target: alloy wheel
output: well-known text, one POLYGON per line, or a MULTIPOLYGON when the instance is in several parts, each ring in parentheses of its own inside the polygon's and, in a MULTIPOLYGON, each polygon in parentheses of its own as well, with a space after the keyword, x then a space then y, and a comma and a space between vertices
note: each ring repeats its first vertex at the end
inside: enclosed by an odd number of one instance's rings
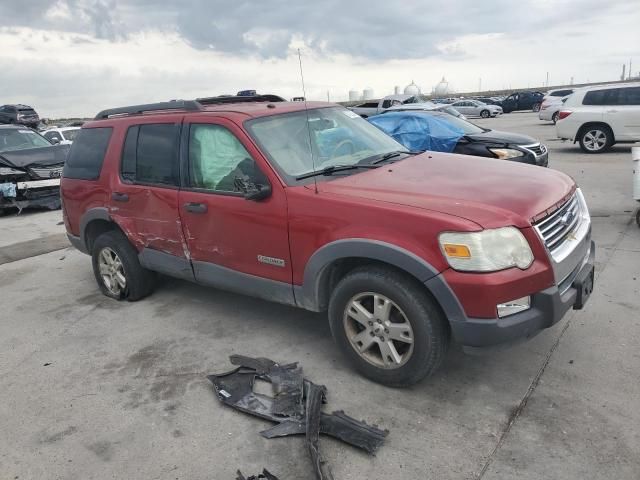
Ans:
POLYGON ((583 139, 583 143, 586 149, 593 152, 601 150, 606 147, 607 141, 607 137, 606 133, 599 129, 591 129, 584 134, 583 139))
POLYGON ((344 330, 351 346, 358 354, 363 359, 376 367, 384 369, 395 369, 405 365, 413 354, 414 336, 413 330, 406 316, 397 304, 387 297, 378 293, 366 292, 355 295, 347 303, 343 317, 344 330))
POLYGON ((105 287, 113 296, 120 296, 125 291, 127 284, 123 265, 121 260, 115 251, 110 248, 106 247, 99 252, 98 260, 99 272, 105 287))

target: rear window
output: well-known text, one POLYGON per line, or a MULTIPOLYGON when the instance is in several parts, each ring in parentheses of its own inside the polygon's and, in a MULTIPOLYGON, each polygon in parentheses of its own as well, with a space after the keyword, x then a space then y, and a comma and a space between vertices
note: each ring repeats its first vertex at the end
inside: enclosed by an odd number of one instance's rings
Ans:
POLYGON ((112 127, 103 127, 99 128, 82 129, 76 138, 72 146, 64 167, 63 176, 67 178, 71 178, 87 180, 95 180, 99 178, 106 151, 112 132, 112 127))
POLYGON ((563 97, 569 95, 573 93, 573 90, 560 90, 550 93, 550 96, 561 97, 563 97))
POLYGON ((121 166, 122 177, 129 182, 177 186, 179 181, 178 143, 180 131, 180 125, 174 124, 147 124, 129 127, 123 150, 121 166))
POLYGON ((640 105, 640 86, 638 87, 634 87, 626 88, 622 89, 620 100, 620 104, 625 105, 640 105))

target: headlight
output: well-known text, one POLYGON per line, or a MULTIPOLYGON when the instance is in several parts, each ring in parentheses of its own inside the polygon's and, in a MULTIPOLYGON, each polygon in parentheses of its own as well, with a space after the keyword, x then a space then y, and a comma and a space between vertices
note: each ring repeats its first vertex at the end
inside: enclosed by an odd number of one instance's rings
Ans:
POLYGON ((8 167, 0 167, 0 175, 18 175, 23 174, 26 172, 8 167))
POLYGON ((480 232, 446 232, 441 234, 439 238, 440 247, 450 266, 455 270, 484 272, 497 271, 512 267, 517 267, 524 270, 530 266, 534 258, 530 246, 520 231, 514 227, 504 227, 502 228, 484 230, 480 232))
POLYGON ((519 150, 506 148, 488 148, 493 153, 500 159, 507 159, 524 156, 523 152, 519 150))

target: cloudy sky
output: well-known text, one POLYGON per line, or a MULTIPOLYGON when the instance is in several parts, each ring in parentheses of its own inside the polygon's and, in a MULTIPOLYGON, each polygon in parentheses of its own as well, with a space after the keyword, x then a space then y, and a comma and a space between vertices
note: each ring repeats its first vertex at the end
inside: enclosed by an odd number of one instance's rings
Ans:
POLYGON ((551 84, 619 79, 622 64, 634 59, 634 73, 640 70, 640 12, 638 0, 406 0, 399 2, 368 0, 337 1, 281 0, 180 0, 168 2, 157 0, 0 0, 0 103, 26 103, 35 107, 43 117, 90 116, 102 108, 170 99, 233 93, 241 89, 255 89, 288 97, 301 95, 297 50, 301 49, 308 99, 346 100, 350 89, 372 88, 378 97, 392 92, 395 85, 405 86, 413 80, 427 93, 444 76, 459 91, 483 89, 521 88, 543 85, 548 71, 551 84))

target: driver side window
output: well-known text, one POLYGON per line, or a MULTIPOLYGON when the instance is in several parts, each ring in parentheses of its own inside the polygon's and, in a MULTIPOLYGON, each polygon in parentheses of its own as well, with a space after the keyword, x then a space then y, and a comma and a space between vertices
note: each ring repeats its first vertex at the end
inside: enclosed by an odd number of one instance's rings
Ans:
POLYGON ((223 126, 210 124, 191 124, 189 139, 189 177, 191 187, 205 189, 220 192, 229 192, 238 193, 239 191, 234 184, 236 178, 241 178, 258 184, 263 177, 250 155, 233 133, 223 126))

